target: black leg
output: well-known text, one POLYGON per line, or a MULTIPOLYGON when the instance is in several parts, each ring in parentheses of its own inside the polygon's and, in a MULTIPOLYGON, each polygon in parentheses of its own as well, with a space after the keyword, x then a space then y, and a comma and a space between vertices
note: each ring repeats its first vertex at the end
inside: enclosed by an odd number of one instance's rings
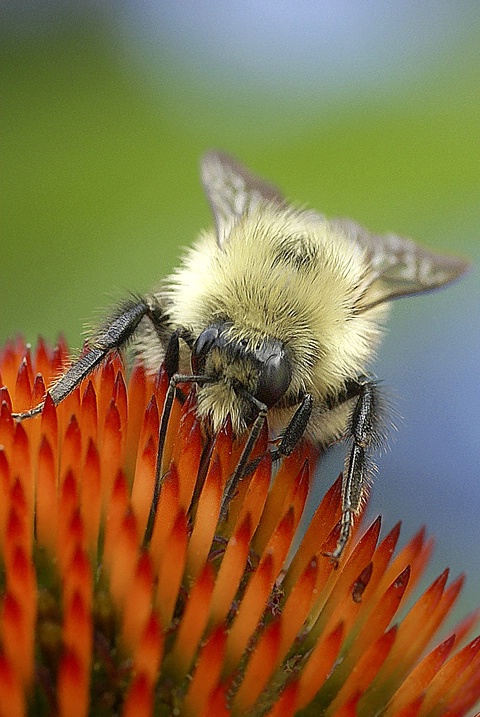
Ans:
MULTIPOLYGON (((168 325, 168 318, 154 299, 133 298, 122 304, 112 316, 98 330, 91 341, 86 353, 73 363, 62 377, 48 390, 56 406, 68 396, 94 368, 100 364, 110 351, 122 348, 133 335, 142 319, 146 317, 150 318, 159 336, 161 332, 165 335, 168 325)), ((43 402, 37 406, 27 411, 17 414, 11 414, 17 419, 22 420, 40 414, 45 403, 43 402)))
POLYGON ((352 445, 350 453, 346 460, 342 485, 342 514, 339 538, 333 552, 328 556, 337 562, 342 554, 350 536, 354 519, 360 508, 367 489, 370 476, 374 467, 370 454, 370 449, 376 449, 381 442, 382 438, 380 415, 380 397, 377 385, 373 380, 365 379, 360 379, 348 386, 346 394, 349 398, 356 394, 358 397, 350 418, 346 437, 352 439, 352 445))
MULTIPOLYGON (((159 429, 159 435, 156 462, 154 489, 153 495, 143 541, 144 548, 147 548, 150 543, 153 533, 158 505, 163 479, 162 468, 163 454, 170 416, 177 389, 178 384, 185 383, 195 383, 199 384, 206 383, 211 378, 199 376, 174 374, 170 379, 169 386, 162 413, 159 429)), ((177 341, 179 336, 175 334, 177 341)))
POLYGON ((258 413, 253 424, 241 455, 233 473, 228 480, 225 487, 220 513, 220 520, 225 519, 228 511, 228 506, 236 491, 239 482, 248 471, 247 463, 261 431, 267 415, 267 406, 250 395, 250 400, 255 404, 258 409, 258 413))
MULTIPOLYGON (((277 461, 284 457, 291 455, 298 443, 305 433, 311 414, 313 406, 313 397, 309 394, 304 394, 300 404, 285 430, 278 446, 270 451, 272 461, 277 461)), ((241 477, 247 476, 255 471, 263 456, 259 456, 248 464, 243 471, 241 477)))
POLYGON ((183 329, 179 328, 171 334, 165 351, 164 364, 168 375, 170 379, 169 386, 165 400, 159 426, 157 454, 153 495, 143 541, 143 547, 148 547, 152 537, 163 479, 162 468, 163 454, 171 411, 176 396, 178 383, 205 383, 206 378, 199 376, 187 376, 178 374, 180 349, 178 336, 182 336, 183 329))
POLYGON ((171 334, 165 351, 164 362, 165 369, 167 374, 170 379, 176 374, 178 373, 179 368, 180 348, 179 341, 180 329, 177 329, 171 334))
POLYGON ((305 394, 299 406, 287 426, 285 430, 278 446, 272 453, 272 459, 276 460, 281 457, 290 456, 298 443, 305 433, 311 414, 313 406, 313 397, 309 394, 305 394))

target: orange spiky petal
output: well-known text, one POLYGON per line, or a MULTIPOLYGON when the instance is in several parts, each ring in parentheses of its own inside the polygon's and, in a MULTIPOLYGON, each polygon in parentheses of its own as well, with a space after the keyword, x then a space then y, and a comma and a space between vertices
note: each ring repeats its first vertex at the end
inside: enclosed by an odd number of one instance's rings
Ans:
POLYGON ((10 472, 10 466, 3 447, 0 446, 0 548, 3 548, 5 537, 6 525, 9 508, 9 496, 11 479, 10 472))
POLYGON ((63 585, 63 602, 66 603, 70 601, 75 593, 79 593, 89 612, 92 608, 93 596, 92 597, 93 585, 92 567, 88 557, 81 545, 77 544, 74 549, 71 561, 65 571, 63 585))
POLYGON ((62 635, 63 643, 66 647, 74 651, 80 667, 87 674, 89 674, 92 656, 92 618, 89 606, 80 592, 75 591, 71 597, 65 603, 62 635))
POLYGON ((44 434, 41 441, 38 455, 37 478, 36 503, 36 535, 39 543, 47 548, 50 552, 54 551, 57 540, 57 494, 56 471, 56 457, 49 440, 44 434))
POLYGON ((168 472, 163 476, 162 481, 161 490, 156 513, 154 527, 150 547, 150 551, 157 570, 162 556, 165 551, 179 506, 179 493, 180 489, 178 473, 173 463, 168 472))
POLYGON ((284 605, 282 613, 282 623, 283 627, 282 634, 281 654, 284 655, 292 644, 296 636, 300 631, 303 624, 308 618, 310 609, 315 599, 315 587, 318 570, 318 560, 314 557, 307 566, 288 596, 284 605))
POLYGON ((427 633, 428 623, 441 599, 448 576, 448 570, 445 570, 430 586, 423 594, 411 609, 399 626, 396 644, 391 656, 390 670, 394 670, 399 675, 401 665, 410 664, 411 659, 422 650, 429 637, 427 633))
MULTIPOLYGON (((8 562, 5 560, 5 571, 7 575, 7 587, 10 593, 16 597, 22 610, 24 618, 25 626, 28 639, 28 629, 33 631, 36 618, 37 592, 37 584, 35 570, 31 558, 25 551, 24 547, 17 544, 8 557, 8 562)), ((33 654, 33 634, 32 634, 29 648, 29 652, 33 654)))
POLYGON ((0 416, 0 430, 2 437, 2 452, 6 455, 10 455, 15 432, 15 425, 11 415, 11 407, 5 398, 5 394, 9 393, 1 389, 0 391, 3 395, 3 399, 1 403, 0 416))
POLYGON ((99 426, 103 428, 105 420, 111 401, 115 379, 115 372, 113 360, 113 356, 111 354, 97 371, 92 374, 92 378, 97 394, 97 405, 99 426), (98 390, 101 383, 101 391, 98 390))
MULTIPOLYGON (((162 473, 166 472, 172 460, 172 456, 176 440, 179 434, 179 426, 182 413, 182 407, 179 400, 174 400, 172 405, 165 442, 163 454, 162 469, 162 473)), ((167 383, 168 387, 168 377, 164 373, 164 379, 167 383)))
MULTIPOLYGON (((137 446, 145 442, 139 440, 140 435, 144 422, 144 416, 147 400, 147 379, 144 367, 137 362, 133 367, 128 383, 127 392, 128 414, 128 420, 126 430, 126 441, 125 452, 126 456, 125 467, 126 474, 129 476, 134 474, 137 446)), ((149 391, 149 400, 153 400, 153 391, 149 391)))
POLYGON ((174 666, 177 679, 187 672, 191 665, 207 623, 210 606, 210 597, 214 587, 214 575, 211 564, 206 564, 190 590, 189 596, 178 628, 175 642, 171 650, 169 659, 174 666))
POLYGON ((309 479, 308 463, 303 462, 297 470, 288 470, 293 462, 296 468, 298 464, 298 457, 296 453, 291 457, 286 458, 280 468, 272 486, 268 494, 260 525, 255 534, 253 547, 259 553, 263 552, 279 521, 292 504, 297 493, 299 485, 308 487, 309 479))
POLYGON ((306 660, 305 664, 298 677, 299 689, 297 703, 297 710, 301 709, 310 703, 324 683, 332 668, 338 656, 341 645, 344 638, 344 628, 342 623, 339 623, 329 634, 325 633, 320 636, 313 649, 306 660))
MULTIPOLYGON (((193 717, 204 712, 215 690, 219 686, 218 682, 221 674, 224 660, 227 636, 224 626, 219 626, 214 629, 201 649, 196 663, 196 667, 184 701, 184 707, 186 715, 193 717)), ((220 694, 224 695, 223 688, 220 688, 220 694)), ((218 702, 218 694, 213 698, 218 702)), ((222 704, 225 708, 225 699, 222 704)))
MULTIPOLYGON (((370 601, 375 600, 373 593, 373 588, 376 592, 382 578, 385 574, 388 567, 391 561, 399 539, 401 527, 401 523, 399 521, 383 539, 376 549, 372 559, 372 571, 374 578, 371 584, 372 592, 369 597, 370 601)), ((384 589, 388 586, 385 581, 384 589)), ((403 572, 403 569, 398 572, 403 572)))
POLYGON ((112 399, 107 411, 105 418, 103 432, 101 461, 102 459, 102 500, 104 506, 110 497, 114 480, 117 473, 123 468, 123 433, 118 409, 112 399))
POLYGON ((160 621, 156 613, 152 612, 135 647, 133 654, 134 673, 138 674, 143 673, 153 686, 158 678, 164 646, 164 639, 160 621))
POLYGON ((187 518, 183 511, 179 509, 168 540, 168 548, 161 557, 158 569, 158 586, 156 603, 163 626, 169 627, 171 621, 185 566, 188 537, 187 530, 187 518))
POLYGON ((82 439, 84 446, 88 446, 91 441, 96 441, 98 432, 98 418, 96 393, 91 380, 88 380, 87 387, 82 396, 80 421, 82 429, 82 439))
POLYGON ((37 343, 35 351, 35 360, 34 358, 35 371, 43 376, 45 380, 49 381, 50 377, 51 363, 50 352, 43 337, 39 337, 37 343))
MULTIPOLYGON (((380 598, 378 602, 363 625, 353 644, 349 648, 344 660, 336 673, 336 681, 340 684, 346 679, 349 672, 355 669, 357 664, 364 654, 368 652, 373 644, 379 640, 391 622, 401 603, 408 585, 410 574, 410 569, 408 565, 380 598)), ((394 646, 392 641, 390 647, 394 646)))
MULTIPOLYGON (((240 517, 245 510, 245 506, 250 486, 250 479, 238 481, 234 494, 228 506, 228 514, 226 520, 226 532, 231 533, 234 527, 242 518, 240 517)), ((268 436, 266 425, 264 425, 250 457, 250 461, 257 459, 263 464, 263 471, 267 470, 267 465, 271 479, 271 458, 268 449, 268 436)), ((230 457, 232 460, 226 473, 227 476, 231 475, 236 466, 237 461, 240 460, 241 453, 240 448, 243 450, 245 442, 244 438, 240 440, 237 439, 232 446, 230 457)), ((247 510, 252 509, 248 505, 247 510)), ((261 518, 263 522, 264 514, 261 518)))
POLYGON ((476 659, 480 652, 480 636, 473 640, 443 665, 432 680, 426 691, 420 714, 427 715, 435 706, 444 701, 448 704, 448 697, 453 697, 459 694, 461 695, 464 688, 466 680, 469 676, 468 668, 473 662, 477 675, 480 668, 480 660, 476 659))
POLYGON ((120 425, 122 429, 122 453, 123 455, 126 444, 126 431, 123 430, 127 423, 128 411, 128 403, 127 390, 124 377, 121 371, 118 371, 116 375, 115 380, 112 397, 112 400, 118 412, 120 420, 120 425))
POLYGON ((8 660, 19 676, 24 686, 29 686, 33 677, 34 639, 34 634, 32 618, 32 610, 35 604, 26 609, 20 600, 11 593, 7 591, 4 596, 0 621, 3 649, 8 660))
POLYGON ((480 620, 480 609, 476 609, 467 615, 456 624, 452 630, 452 632, 455 636, 455 644, 457 645, 461 643, 464 639, 466 635, 470 634, 473 628, 477 626, 480 620))
POLYGON ((115 601, 118 605, 123 607, 128 591, 134 576, 134 573, 138 558, 139 544, 137 525, 135 517, 131 510, 127 510, 121 521, 116 540, 116 549, 113 555, 110 570, 110 590, 115 601))
POLYGON ((213 714, 216 717, 230 717, 231 712, 227 705, 227 701, 224 686, 220 685, 213 690, 203 711, 199 715, 199 717, 211 717, 213 714))
POLYGON ((58 555, 60 571, 63 575, 70 560, 77 543, 76 537, 72 531, 72 527, 76 526, 75 519, 79 512, 78 503, 79 500, 77 479, 71 469, 69 469, 60 488, 60 494, 58 504, 58 519, 57 542, 56 551, 58 555))
POLYGON ((361 693, 359 692, 354 695, 346 702, 336 712, 332 713, 332 717, 356 717, 359 715, 357 710, 359 701, 361 697, 361 693))
POLYGON ((233 515, 229 515, 229 522, 232 526, 230 534, 234 534, 244 522, 248 514, 253 536, 262 517, 269 490, 271 479, 271 473, 272 463, 270 454, 268 452, 262 459, 251 477, 243 499, 239 505, 234 521, 233 515))
POLYGON ((245 714, 253 707, 277 665, 281 644, 281 624, 280 620, 273 620, 267 627, 258 641, 249 660, 241 685, 233 701, 232 710, 234 714, 245 714))
POLYGON ((88 713, 89 702, 88 681, 88 675, 86 670, 73 649, 66 650, 61 659, 58 673, 57 692, 59 712, 59 717, 86 717, 88 713))
POLYGON ((297 680, 288 684, 276 701, 273 707, 266 715, 266 717, 293 717, 296 711, 297 698, 299 687, 297 680))
POLYGON ((70 418, 63 440, 60 466, 58 475, 63 476, 69 473, 76 474, 81 460, 82 450, 82 437, 77 418, 74 413, 70 418))
POLYGON ((189 509, 195 488, 198 471, 202 453, 202 434, 199 421, 195 420, 187 435, 186 424, 184 424, 182 438, 178 441, 178 445, 182 445, 183 449, 176 463, 179 479, 179 488, 180 486, 179 499, 180 504, 186 512, 189 509))
POLYGON ((59 431, 57 411, 50 394, 47 393, 44 406, 41 417, 41 435, 44 435, 48 440, 56 456, 59 436, 59 431))
POLYGON ((223 478, 218 455, 210 464, 198 502, 196 512, 196 516, 189 542, 187 564, 187 572, 190 579, 194 579, 202 568, 208 556, 209 551, 215 536, 221 506, 223 486, 223 478))
POLYGON ((364 652, 339 689, 334 700, 329 708, 329 714, 335 714, 339 709, 343 705, 359 695, 365 695, 366 704, 368 709, 368 689, 391 650, 395 641, 397 630, 395 626, 378 637, 364 652))
POLYGON ((258 622, 265 607, 268 598, 288 552, 293 537, 294 527, 294 518, 293 509, 289 509, 277 527, 268 544, 257 568, 248 585, 231 628, 229 638, 229 665, 238 662, 258 622))
POLYGON ((24 689, 17 672, 5 655, 0 653, 0 717, 25 717, 26 713, 26 699, 24 689))
POLYGON ((268 552, 258 566, 250 581, 229 633, 227 656, 227 671, 233 670, 238 664, 242 655, 258 624, 265 607, 276 577, 274 560, 272 554, 268 552))
POLYGON ((18 369, 15 385, 14 396, 15 411, 22 411, 26 410, 30 407, 31 403, 32 386, 31 385, 31 364, 29 369, 30 360, 27 364, 27 355, 29 358, 29 353, 28 350, 23 360, 22 360, 18 369))
POLYGON ((86 543, 91 553, 95 554, 97 547, 101 521, 101 462, 98 450, 92 438, 89 438, 84 465, 81 493, 81 510, 85 527, 85 531, 86 543))
POLYGON ((41 374, 37 374, 35 377, 32 390, 31 400, 31 404, 35 405, 41 402, 45 395, 46 391, 45 384, 43 378, 41 374))
POLYGON ((153 598, 154 578, 153 569, 150 556, 147 552, 142 552, 138 557, 131 580, 127 588, 124 604, 124 608, 122 626, 122 636, 125 643, 132 649, 134 649, 143 631, 150 616, 153 598))
POLYGON ((122 520, 128 508, 128 489, 124 473, 120 472, 116 476, 108 505, 108 509, 105 522, 105 536, 103 554, 105 566, 110 569, 117 546, 117 540, 121 525, 122 520))
MULTIPOLYGON (((286 595, 297 582, 300 575, 310 561, 319 551, 319 547, 325 543, 330 532, 340 517, 341 487, 341 475, 327 492, 316 510, 297 551, 287 572, 283 585, 286 595)), ((328 561, 324 561, 327 567, 332 568, 328 561)))
POLYGON ((34 494, 34 484, 31 478, 32 467, 29 446, 29 440, 25 429, 21 423, 16 423, 12 446, 10 463, 12 476, 21 486, 25 501, 25 510, 28 511, 30 527, 29 532, 33 538, 33 516, 34 494))
MULTIPOLYGON (((380 531, 381 521, 377 518, 366 533, 362 537, 347 559, 339 576, 330 572, 331 579, 335 582, 326 602, 322 594, 312 611, 311 619, 320 614, 316 624, 311 630, 311 638, 319 634, 319 631, 324 629, 328 622, 329 626, 327 632, 333 629, 334 625, 344 618, 341 607, 339 603, 345 603, 345 596, 351 595, 353 587, 360 573, 371 560, 373 555, 380 531)), ((347 598, 346 605, 353 611, 352 616, 358 612, 355 601, 347 598)), ((322 556, 325 561, 329 559, 322 556)))
POLYGON ((14 479, 7 498, 7 503, 9 506, 5 534, 5 555, 4 560, 7 565, 12 558, 13 554, 18 547, 22 546, 26 554, 30 556, 32 552, 32 534, 33 532, 27 507, 26 499, 22 484, 18 479, 14 479))
POLYGON ((389 702, 385 713, 386 717, 392 717, 408 707, 417 695, 421 695, 450 654, 455 642, 455 635, 452 635, 429 653, 415 668, 407 677, 389 702))
POLYGON ((157 449, 159 420, 157 404, 153 396, 147 407, 143 421, 139 441, 134 475, 135 479, 132 487, 131 502, 139 523, 139 528, 143 533, 146 527, 154 490, 155 472, 157 456, 157 449))
POLYGON ((152 714, 153 698, 153 693, 152 686, 147 678, 144 674, 139 674, 134 679, 128 691, 122 713, 122 717, 143 717, 152 714))
POLYGON ((428 631, 425 636, 426 643, 428 643, 435 633, 445 620, 454 606, 465 583, 465 576, 462 574, 455 579, 444 591, 441 597, 440 602, 428 626, 428 631))
POLYGON ((235 531, 228 542, 217 576, 215 586, 210 603, 210 620, 212 624, 221 623, 226 617, 239 586, 247 562, 252 534, 252 523, 250 514, 247 514, 242 523, 235 531))

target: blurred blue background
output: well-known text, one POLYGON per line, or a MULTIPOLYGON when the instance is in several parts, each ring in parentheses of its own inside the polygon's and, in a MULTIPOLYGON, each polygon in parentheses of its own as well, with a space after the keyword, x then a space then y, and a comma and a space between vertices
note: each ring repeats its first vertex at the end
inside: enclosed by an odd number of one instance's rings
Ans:
MULTIPOLYGON (((480 507, 480 327, 479 240, 480 232, 480 4, 469 2, 356 1, 274 0, 99 1, 3 0, 0 9, 0 42, 2 114, 2 214, 0 276, 0 341, 21 331, 33 343, 39 333, 52 340, 63 330, 73 348, 81 346, 83 323, 128 290, 145 291, 175 265, 180 251, 211 218, 198 181, 198 158, 204 150, 215 145, 237 155, 245 164, 283 189, 288 197, 331 215, 349 216, 378 232, 393 230, 433 247, 472 258, 473 270, 466 279, 442 292, 396 303, 375 369, 388 387, 403 418, 390 452, 382 459, 369 510, 382 513, 388 529, 401 517, 404 521, 403 541, 424 522, 439 544, 428 575, 432 578, 446 565, 470 575, 457 615, 480 601, 480 548, 478 516, 480 507)), ((330 484, 341 466, 343 452, 335 449, 319 470, 318 491, 330 484)))

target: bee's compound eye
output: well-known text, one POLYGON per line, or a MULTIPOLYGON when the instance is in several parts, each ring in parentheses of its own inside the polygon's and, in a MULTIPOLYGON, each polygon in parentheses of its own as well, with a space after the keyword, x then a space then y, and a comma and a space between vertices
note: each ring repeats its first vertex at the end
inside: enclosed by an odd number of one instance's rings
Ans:
POLYGON ((290 363, 288 358, 283 350, 270 354, 262 363, 262 367, 255 397, 269 408, 279 401, 288 389, 291 379, 291 372, 290 363))
POLYGON ((218 338, 220 334, 220 330, 218 326, 210 326, 203 330, 199 335, 194 345, 191 357, 192 370, 195 374, 199 375, 203 373, 205 367, 206 357, 211 350, 218 342, 218 338))

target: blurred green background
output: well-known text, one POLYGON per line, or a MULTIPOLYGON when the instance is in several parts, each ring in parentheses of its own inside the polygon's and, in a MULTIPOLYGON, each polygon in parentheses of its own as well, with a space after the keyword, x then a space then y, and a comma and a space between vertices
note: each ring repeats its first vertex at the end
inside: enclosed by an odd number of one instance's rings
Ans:
MULTIPOLYGON (((20 332, 33 343, 39 333, 53 340, 62 330, 73 348, 81 347, 83 324, 127 291, 146 291, 175 265, 180 252, 211 219, 198 180, 198 157, 210 146, 222 147, 283 189, 288 197, 332 215, 348 215, 372 229, 410 235, 432 247, 471 257, 474 267, 480 257, 480 4, 468 2, 385 3, 290 1, 276 2, 190 1, 48 2, 6 0, 0 8, 2 210, 0 276, 0 340, 20 332)), ((400 398, 395 401, 402 416, 396 444, 381 462, 371 510, 384 512, 387 527, 402 516, 406 535, 425 521, 438 536, 439 550, 432 572, 450 563, 455 573, 466 568, 472 574, 462 607, 480 599, 478 525, 480 483, 479 280, 475 267, 468 278, 445 292, 397 303, 375 370, 400 398)), ((342 457, 336 453, 320 472, 321 491, 334 476, 342 457)))

